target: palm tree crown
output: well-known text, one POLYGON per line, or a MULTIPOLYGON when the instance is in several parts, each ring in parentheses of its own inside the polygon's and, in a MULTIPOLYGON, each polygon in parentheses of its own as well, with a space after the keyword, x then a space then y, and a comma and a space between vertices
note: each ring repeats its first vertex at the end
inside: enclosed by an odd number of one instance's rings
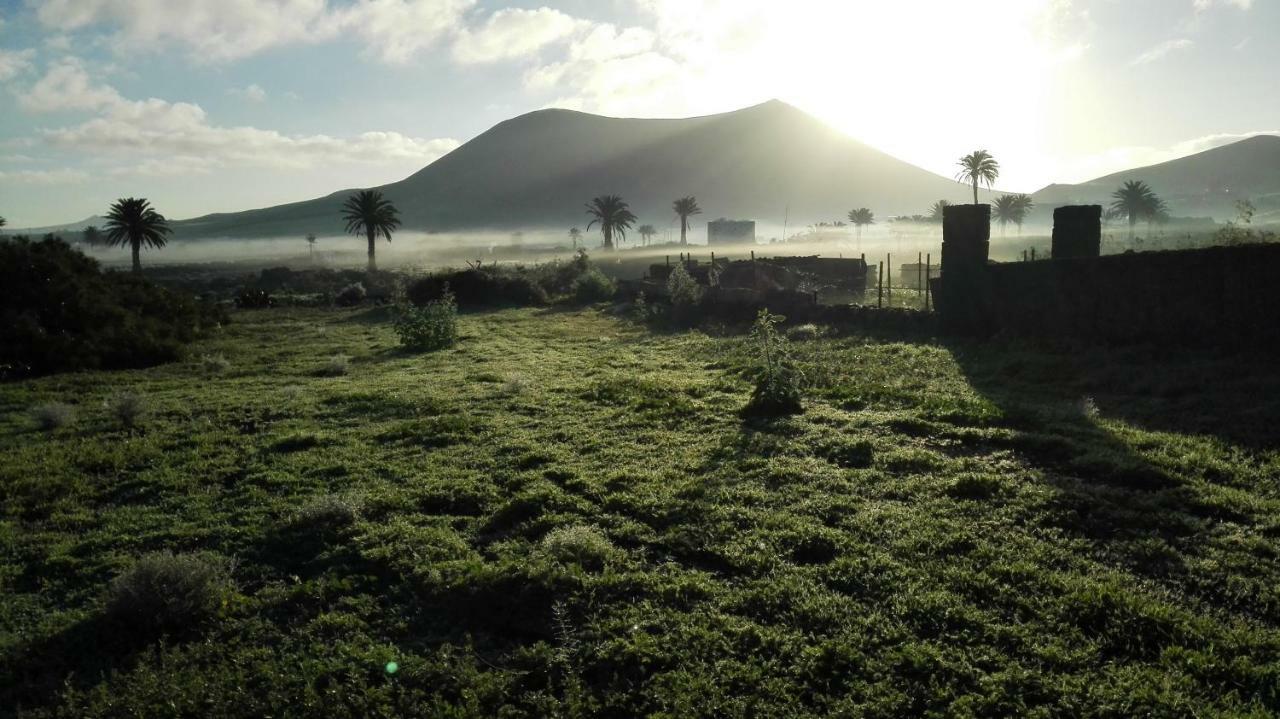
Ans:
POLYGON ((864 225, 874 224, 874 213, 867 208, 857 208, 848 212, 847 216, 850 222, 855 225, 858 240, 860 241, 861 237, 862 229, 864 225))
POLYGON ((640 226, 637 231, 641 236, 645 245, 648 245, 650 240, 657 232, 654 226, 649 224, 645 224, 640 226))
POLYGON ((686 234, 689 227, 688 218, 693 215, 701 214, 702 210, 698 205, 695 196, 687 196, 674 201, 673 208, 681 222, 681 245, 687 244, 687 238, 686 234))
POLYGON ((109 246, 127 246, 131 247, 133 272, 141 272, 140 251, 142 246, 159 249, 167 244, 167 236, 171 231, 164 216, 160 214, 144 198, 124 198, 111 205, 107 214, 105 226, 106 231, 105 240, 109 246))
POLYGON ((930 208, 929 220, 935 222, 942 222, 945 210, 951 203, 944 199, 935 202, 930 208))
POLYGON ((1137 180, 1124 181, 1122 186, 1112 193, 1113 202, 1110 209, 1118 216, 1128 217, 1130 237, 1139 218, 1145 218, 1152 219, 1165 209, 1164 203, 1145 182, 1137 180))
POLYGON ((102 235, 99 229, 93 225, 89 225, 84 228, 82 232, 82 239, 85 244, 91 246, 97 246, 102 240, 102 235))
POLYGON ((587 214, 593 218, 587 226, 588 231, 594 225, 599 223, 604 238, 603 247, 607 249, 614 249, 613 237, 616 232, 620 239, 625 238, 625 230, 630 228, 637 218, 629 209, 628 204, 618 195, 603 195, 593 198, 586 206, 587 214))
POLYGON ((398 211, 390 201, 385 199, 378 190, 362 190, 350 196, 344 204, 342 217, 346 222, 345 232, 357 235, 365 234, 368 244, 368 271, 376 271, 376 238, 380 235, 391 241, 393 231, 399 228, 401 223, 398 217, 398 211))
POLYGON ((960 158, 958 164, 961 169, 956 176, 957 181, 963 183, 972 183, 974 200, 974 204, 978 204, 978 186, 980 182, 987 185, 990 189, 999 175, 999 164, 987 150, 978 150, 960 158))

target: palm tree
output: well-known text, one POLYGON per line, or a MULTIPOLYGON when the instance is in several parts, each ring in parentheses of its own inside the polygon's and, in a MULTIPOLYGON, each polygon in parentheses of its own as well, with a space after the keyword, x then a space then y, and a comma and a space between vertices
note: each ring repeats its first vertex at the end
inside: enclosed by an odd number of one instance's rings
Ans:
POLYGON ((3 228, 7 223, 6 219, 2 216, 0 216, 0 228, 3 228))
POLYGON ((930 208, 930 213, 928 217, 928 221, 942 223, 945 209, 952 204, 943 199, 935 202, 930 208))
POLYGON ((957 181, 962 183, 971 182, 973 187, 974 205, 978 204, 978 186, 981 181, 990 188, 999 175, 999 164, 986 150, 978 150, 960 158, 958 164, 961 169, 956 177, 957 181))
POLYGON ((364 190, 351 195, 343 205, 343 218, 346 222, 346 231, 355 235, 365 234, 368 244, 368 268, 370 272, 376 271, 375 242, 377 236, 382 234, 390 243, 393 231, 400 227, 397 209, 376 190, 364 190))
POLYGON ((84 228, 82 232, 82 240, 85 245, 91 246, 95 246, 102 242, 102 238, 100 230, 95 225, 89 225, 84 228))
POLYGON ((305 238, 309 247, 309 257, 310 261, 314 262, 314 251, 317 240, 315 233, 308 233, 305 238))
POLYGON ((857 239, 860 244, 862 229, 864 225, 874 224, 874 215, 872 211, 867 208, 857 208, 859 209, 850 210, 847 215, 848 219, 855 225, 857 239))
POLYGON ((629 209, 628 204, 616 195, 603 195, 594 198, 586 204, 587 214, 593 217, 587 228, 589 231, 594 224, 599 223, 603 236, 603 247, 610 250, 614 248, 613 237, 615 232, 619 235, 619 239, 625 238, 625 230, 630 228, 637 218, 629 209))
POLYGON ((1022 227, 1024 221, 1031 210, 1034 206, 1034 202, 1030 195, 1020 193, 1015 196, 1015 208, 1014 221, 1017 227, 1019 236, 1021 235, 1022 227))
POLYGON ((1004 235, 1008 224, 1017 221, 1018 208, 1017 199, 1014 195, 1008 194, 1003 194, 996 198, 992 208, 994 217, 1001 227, 1001 234, 1004 235))
POLYGON ((1149 215, 1158 200, 1157 196, 1145 182, 1136 180, 1128 180, 1112 194, 1113 200, 1110 208, 1119 215, 1127 217, 1129 226, 1129 240, 1133 239, 1136 223, 1140 217, 1145 217, 1149 215))
POLYGON ((653 225, 646 224, 640 226, 637 231, 641 235, 643 243, 646 247, 649 243, 651 238, 657 234, 656 230, 653 225))
POLYGON ((568 233, 572 243, 572 247, 575 251, 583 233, 576 227, 571 227, 568 233))
POLYGON ((687 245, 687 230, 689 226, 688 218, 693 215, 701 214, 702 210, 698 205, 694 196, 687 196, 674 201, 673 208, 681 223, 681 245, 687 245))
POLYGON ((132 254, 132 268, 135 273, 141 273, 140 250, 143 245, 153 248, 163 248, 167 242, 166 235, 172 232, 165 218, 151 207, 148 201, 142 198, 124 198, 111 205, 106 216, 106 243, 110 246, 130 246, 132 254))

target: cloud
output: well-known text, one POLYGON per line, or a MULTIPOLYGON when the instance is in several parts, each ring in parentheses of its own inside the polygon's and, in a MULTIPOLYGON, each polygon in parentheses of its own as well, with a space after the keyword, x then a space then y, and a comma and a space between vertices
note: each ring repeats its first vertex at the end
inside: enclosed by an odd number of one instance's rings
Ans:
POLYGON ((228 90, 228 94, 245 99, 251 102, 260 103, 266 100, 267 96, 267 92, 257 84, 255 83, 243 88, 232 88, 228 90))
POLYGON ((1161 43, 1149 49, 1138 56, 1131 62, 1131 65, 1139 65, 1151 63, 1163 58, 1173 52, 1187 49, 1193 46, 1194 42, 1188 38, 1176 38, 1161 43))
POLYGON ((51 30, 65 33, 99 25, 113 28, 111 44, 125 50, 152 50, 171 45, 185 49, 194 62, 217 63, 241 59, 275 47, 322 42, 345 36, 361 38, 370 54, 387 62, 402 63, 458 26, 464 13, 476 0, 358 0, 353 4, 331 7, 326 0, 84 0, 31 0, 40 24, 51 30))
POLYGON ((0 182, 16 184, 37 185, 55 185, 79 183, 88 181, 90 177, 88 173, 80 170, 70 169, 60 169, 58 170, 36 170, 0 171, 0 182))
POLYGON ((34 49, 28 49, 12 51, 0 49, 0 81, 7 81, 28 69, 31 65, 31 60, 35 54, 34 49))
POLYGON ((1193 0, 1193 7, 1196 12, 1203 12, 1208 10, 1217 5, 1234 7, 1238 9, 1247 11, 1253 6, 1253 0, 1193 0))
POLYGON ((559 11, 544 6, 535 10, 519 9, 503 9, 492 14, 484 24, 475 30, 462 29, 453 47, 453 56, 456 61, 465 64, 487 63, 530 56, 548 45, 566 38, 577 31, 590 26, 588 22, 576 19, 559 11))
POLYGON ((202 171, 231 166, 248 166, 302 169, 340 165, 425 165, 458 146, 457 140, 415 138, 395 132, 368 132, 351 137, 289 134, 246 126, 229 127, 212 124, 200 105, 159 99, 133 100, 124 98, 111 86, 94 82, 79 62, 69 57, 50 68, 19 101, 30 111, 90 111, 96 116, 73 126, 41 129, 39 135, 46 144, 91 156, 104 156, 130 160, 132 170, 146 174, 164 174, 167 167, 202 171))

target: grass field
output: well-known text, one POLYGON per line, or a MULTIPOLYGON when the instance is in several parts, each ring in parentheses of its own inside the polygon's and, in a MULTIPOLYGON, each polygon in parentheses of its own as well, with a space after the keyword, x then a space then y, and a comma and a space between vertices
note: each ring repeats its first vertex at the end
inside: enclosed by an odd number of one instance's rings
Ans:
POLYGON ((655 332, 597 311, 551 308, 464 315, 456 348, 424 355, 402 353, 381 309, 246 311, 194 353, 226 357, 129 372, 67 374, 0 387, 0 715, 92 717, 145 716, 715 716, 1271 716, 1280 710, 1280 377, 1273 361, 1147 349, 1045 351, 1011 344, 963 345, 890 337, 830 336, 793 343, 808 384, 804 415, 766 422, 742 420, 752 358, 742 335, 655 332), (161 550, 200 554, 223 565, 235 583, 210 620, 166 633, 104 613, 108 585, 140 557, 161 550), (134 429, 123 429, 103 405, 124 390, 138 393, 150 410, 134 429), (72 405, 74 420, 50 432, 35 428, 28 409, 54 400, 72 405), (321 372, 338 353, 351 358, 345 376, 321 372))

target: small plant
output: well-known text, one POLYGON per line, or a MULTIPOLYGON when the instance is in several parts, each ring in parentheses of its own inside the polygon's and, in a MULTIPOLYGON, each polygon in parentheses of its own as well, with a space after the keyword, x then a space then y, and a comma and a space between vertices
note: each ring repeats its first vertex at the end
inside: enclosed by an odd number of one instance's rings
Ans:
POLYGON ((349 499, 334 495, 324 495, 310 501, 301 507, 292 518, 290 522, 294 527, 329 533, 341 530, 354 524, 358 516, 358 505, 349 499))
POLYGON ((606 536, 595 527, 583 525, 574 525, 552 529, 542 540, 542 547, 554 560, 568 564, 576 564, 588 570, 599 570, 619 556, 619 551, 606 536))
POLYGON ((216 615, 231 592, 231 584, 226 565, 217 559, 202 555, 163 552, 145 556, 110 583, 105 609, 110 617, 135 630, 149 634, 155 632, 181 632, 201 623, 216 615))
POLYGON ((573 281, 572 290, 575 298, 578 302, 587 303, 599 302, 611 299, 615 293, 615 284, 597 268, 592 267, 585 270, 573 281))
POLYGON ((759 354, 755 388, 743 412, 749 415, 776 416, 795 414, 803 411, 800 388, 802 378, 789 355, 787 340, 778 332, 777 325, 786 318, 762 308, 752 328, 751 339, 759 354))
POLYGON ((266 290, 258 289, 245 289, 236 297, 235 302, 236 306, 241 309, 257 309, 274 307, 276 303, 274 299, 266 290))
POLYGON ((672 310, 672 317, 678 324, 690 324, 696 317, 696 310, 703 296, 703 288, 695 281, 682 264, 678 264, 671 272, 667 281, 667 290, 672 310))
POLYGON ((632 312, 635 320, 641 322, 647 322, 650 318, 650 309, 645 296, 643 292, 639 292, 636 296, 633 302, 632 312))
POLYGON ((334 303, 339 307, 352 307, 361 304, 366 298, 368 294, 367 290, 362 282, 357 282, 348 285, 338 292, 334 299, 334 303))
POLYGON ((457 339, 457 308, 453 294, 446 285, 440 299, 427 302, 421 308, 410 305, 401 306, 394 327, 403 347, 419 351, 431 351, 448 348, 454 345, 457 339))
POLYGON ((349 370, 349 358, 341 354, 335 354, 328 359, 319 369, 317 372, 320 376, 332 377, 343 376, 347 374, 349 370))
POLYGON ((33 407, 30 411, 30 416, 40 430, 49 432, 70 424, 74 418, 74 410, 70 405, 59 402, 52 402, 33 407))
POLYGON ((116 393, 107 402, 107 408, 109 412, 124 429, 132 429, 139 425, 148 411, 147 403, 142 394, 132 390, 125 390, 116 393))
POLYGON ((200 362, 202 373, 208 376, 222 374, 228 371, 231 365, 225 356, 220 354, 206 354, 201 357, 200 362))
POLYGON ((822 336, 822 330, 816 325, 811 323, 807 323, 792 327, 786 333, 787 338, 792 341, 809 341, 817 339, 822 336))

